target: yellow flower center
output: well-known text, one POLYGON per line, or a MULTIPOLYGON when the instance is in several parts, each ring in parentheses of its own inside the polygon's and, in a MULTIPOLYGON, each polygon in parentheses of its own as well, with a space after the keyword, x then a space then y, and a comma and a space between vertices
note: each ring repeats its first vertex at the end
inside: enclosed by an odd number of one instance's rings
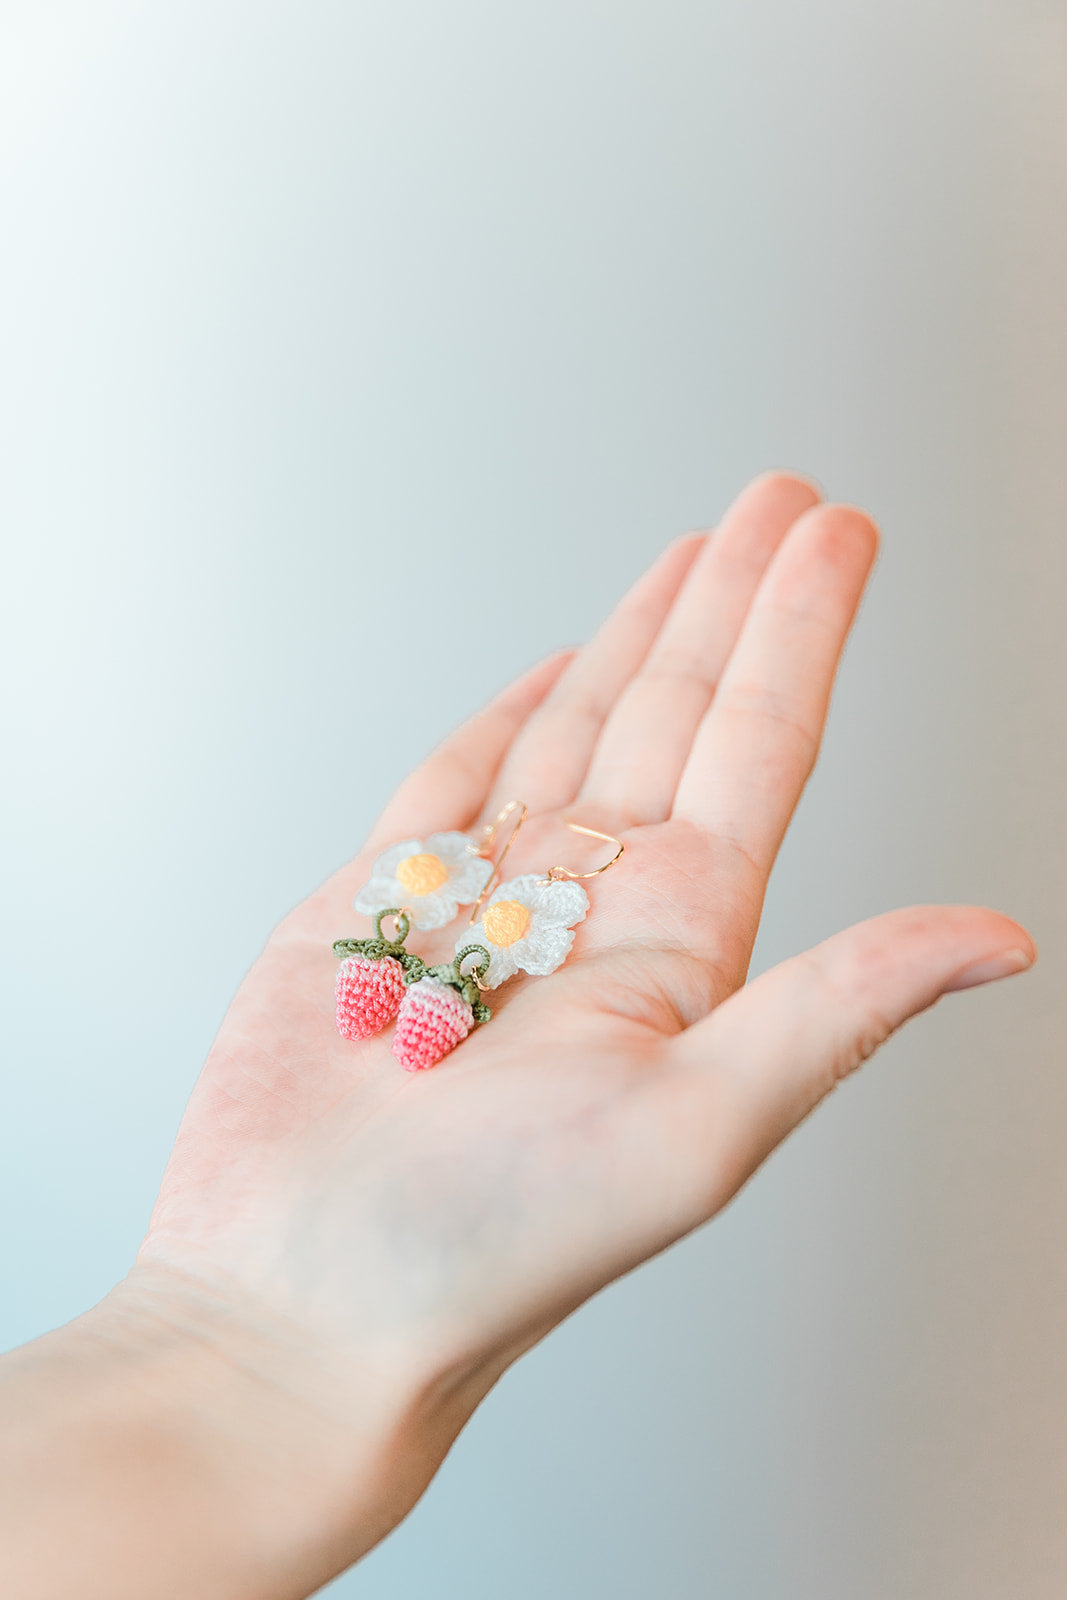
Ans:
POLYGON ((483 915, 482 923, 487 939, 498 948, 506 948, 522 938, 530 925, 531 913, 527 906, 517 901, 500 901, 490 906, 483 915))
POLYGON ((440 888, 448 881, 448 870, 438 857, 431 853, 422 853, 402 859, 395 870, 395 875, 405 891, 415 897, 427 896, 440 888))

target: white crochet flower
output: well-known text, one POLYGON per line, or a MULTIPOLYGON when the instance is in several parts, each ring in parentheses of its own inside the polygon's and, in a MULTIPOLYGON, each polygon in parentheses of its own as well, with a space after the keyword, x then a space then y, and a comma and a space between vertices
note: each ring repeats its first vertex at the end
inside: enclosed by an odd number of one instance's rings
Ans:
POLYGON ((474 841, 458 831, 434 834, 425 840, 409 839, 391 846, 374 861, 370 879, 356 895, 355 910, 370 916, 389 907, 402 907, 408 912, 412 924, 419 929, 436 929, 444 926, 456 916, 459 905, 475 902, 489 880, 493 863, 479 855, 474 841))
POLYGON ((497 887, 482 912, 481 919, 457 941, 457 950, 468 944, 481 944, 490 952, 490 965, 484 981, 492 989, 521 970, 533 975, 546 975, 558 969, 568 954, 574 941, 573 927, 585 917, 590 902, 585 892, 575 881, 546 880, 537 874, 526 874, 497 887))

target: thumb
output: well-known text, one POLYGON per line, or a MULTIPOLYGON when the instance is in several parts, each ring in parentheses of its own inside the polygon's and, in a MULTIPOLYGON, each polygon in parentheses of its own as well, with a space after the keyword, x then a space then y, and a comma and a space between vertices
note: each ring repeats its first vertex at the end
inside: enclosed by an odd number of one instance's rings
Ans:
POLYGON ((843 1078, 870 1056, 904 1021, 932 1005, 941 995, 1023 971, 1037 958, 1035 944, 1022 926, 990 909, 937 906, 894 911, 857 925, 760 976, 675 1040, 672 1053, 680 1074, 674 1085, 682 1124, 710 1139, 703 1156, 729 1191, 716 1199, 721 1204, 772 1150, 843 1078))

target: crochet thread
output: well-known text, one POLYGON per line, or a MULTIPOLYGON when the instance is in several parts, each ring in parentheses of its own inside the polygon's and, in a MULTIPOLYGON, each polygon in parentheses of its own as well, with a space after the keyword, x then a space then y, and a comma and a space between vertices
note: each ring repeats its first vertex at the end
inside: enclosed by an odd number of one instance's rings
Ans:
POLYGON ((490 1012, 480 1000, 477 979, 485 976, 490 958, 483 946, 467 946, 450 965, 429 968, 424 976, 409 984, 400 1006, 392 1050, 394 1056, 407 1071, 426 1070, 434 1066, 470 1033, 475 1024, 488 1019, 490 1012), (479 961, 469 974, 462 971, 463 959, 476 953, 479 961))
POLYGON ((401 908, 387 908, 375 917, 375 936, 369 939, 341 939, 333 944, 334 955, 343 957, 335 982, 336 1025, 342 1036, 354 1040, 370 1037, 383 1029, 399 1012, 409 974, 414 982, 425 973, 425 962, 405 949, 404 942, 410 929, 410 920, 401 908), (395 938, 389 941, 382 933, 381 922, 387 915, 395 918, 395 938))
POLYGON ((347 1039, 356 1040, 368 1038, 381 1031, 398 1013, 405 991, 404 970, 400 962, 391 955, 372 960, 359 953, 344 959, 337 972, 335 986, 336 1022, 339 1033, 347 1039))
POLYGON ((433 1066, 472 1030, 492 1014, 481 1000, 481 986, 490 965, 489 951, 479 943, 464 946, 450 963, 430 966, 404 947, 411 920, 402 908, 386 908, 374 915, 375 935, 368 939, 341 939, 334 942, 333 953, 342 959, 335 983, 336 1025, 343 1037, 356 1041, 380 1032, 395 1016, 399 1021, 392 1052, 407 1070, 420 1070, 433 1066), (395 919, 394 939, 386 939, 381 928, 386 916, 395 919), (464 963, 472 956, 478 957, 472 967, 464 971, 464 963))
POLYGON ((404 906, 413 926, 422 929, 442 928, 455 918, 460 904, 470 904, 482 894, 494 868, 478 842, 462 832, 446 831, 424 839, 412 838, 392 844, 373 861, 370 878, 360 889, 354 900, 355 910, 370 916, 398 901, 404 906))
POLYGON ((472 1008, 453 988, 432 977, 424 977, 407 989, 400 1007, 391 1052, 404 1069, 412 1072, 432 1068, 468 1035, 474 1025, 472 1008))

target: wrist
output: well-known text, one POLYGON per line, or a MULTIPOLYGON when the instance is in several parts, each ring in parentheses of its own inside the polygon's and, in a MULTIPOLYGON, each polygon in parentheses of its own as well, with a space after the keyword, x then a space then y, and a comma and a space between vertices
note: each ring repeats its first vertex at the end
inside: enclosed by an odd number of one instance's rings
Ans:
POLYGON ((344 1357, 247 1301, 152 1266, 138 1268, 91 1312, 0 1362, 0 1472, 11 1485, 8 1593, 52 1595, 65 1587, 96 1600, 85 1574, 95 1573, 108 1600, 194 1592, 204 1600, 292 1600, 310 1593, 365 1552, 395 1525, 420 1495, 461 1423, 416 1372, 346 1350, 344 1357), (18 1566, 21 1537, 27 1542, 23 1568, 18 1566))

